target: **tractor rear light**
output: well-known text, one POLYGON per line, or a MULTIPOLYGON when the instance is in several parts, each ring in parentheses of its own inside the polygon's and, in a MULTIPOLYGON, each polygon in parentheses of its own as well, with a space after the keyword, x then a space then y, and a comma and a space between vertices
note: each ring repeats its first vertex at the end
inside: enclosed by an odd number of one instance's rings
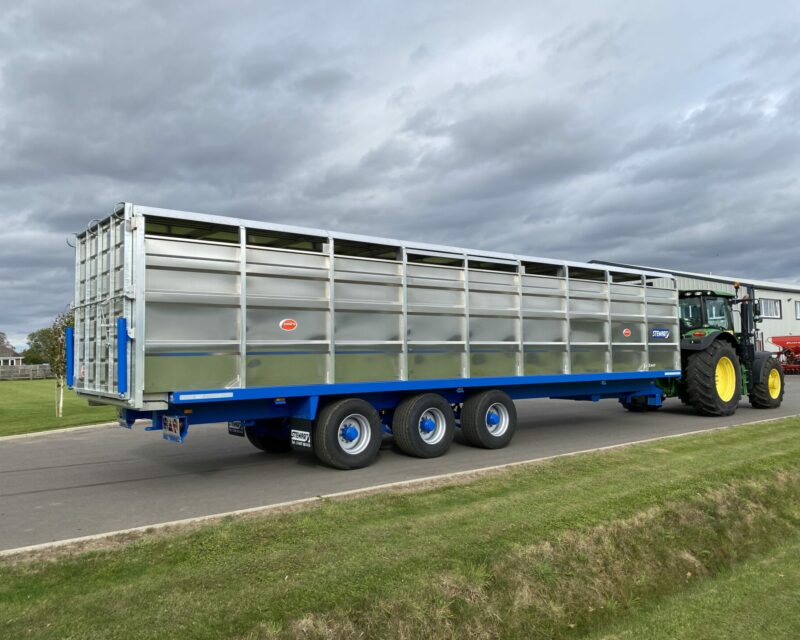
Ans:
POLYGON ((695 337, 704 337, 706 333, 698 331, 696 332, 694 332, 693 335, 695 337))

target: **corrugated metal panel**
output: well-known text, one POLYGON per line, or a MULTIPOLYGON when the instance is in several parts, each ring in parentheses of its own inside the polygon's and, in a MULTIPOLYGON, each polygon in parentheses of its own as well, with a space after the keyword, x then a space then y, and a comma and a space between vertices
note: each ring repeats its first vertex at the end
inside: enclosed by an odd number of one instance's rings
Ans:
MULTIPOLYGON (((131 208, 137 235, 126 236, 133 249, 126 253, 125 277, 134 278, 138 295, 129 306, 109 308, 109 313, 129 314, 134 334, 136 368, 134 405, 179 390, 258 387, 299 384, 661 370, 679 368, 677 291, 673 278, 655 278, 627 269, 607 269, 593 265, 392 242, 272 225, 206 216, 195 217, 207 230, 186 228, 195 218, 185 213, 170 219, 170 211, 131 208), (161 225, 146 234, 148 215, 161 225)), ((88 264, 93 264, 97 247, 87 244, 88 264)), ((94 334, 82 342, 84 348, 95 348, 94 334)), ((111 299, 119 299, 121 290, 114 289, 111 299)), ((88 286, 79 274, 79 288, 88 286)))

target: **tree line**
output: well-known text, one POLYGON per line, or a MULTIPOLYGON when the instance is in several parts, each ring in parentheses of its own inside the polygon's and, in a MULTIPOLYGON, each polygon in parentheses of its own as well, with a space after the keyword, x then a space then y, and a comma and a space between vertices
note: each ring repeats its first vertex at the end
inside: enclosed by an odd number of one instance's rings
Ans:
MULTIPOLYGON (((51 325, 29 333, 27 337, 28 348, 18 353, 23 357, 23 364, 29 365, 48 364, 52 367, 58 360, 63 360, 65 347, 64 343, 65 337, 65 328, 73 326, 73 313, 70 311, 56 316, 51 325)), ((5 332, 0 331, 0 345, 16 351, 8 339, 5 332)))

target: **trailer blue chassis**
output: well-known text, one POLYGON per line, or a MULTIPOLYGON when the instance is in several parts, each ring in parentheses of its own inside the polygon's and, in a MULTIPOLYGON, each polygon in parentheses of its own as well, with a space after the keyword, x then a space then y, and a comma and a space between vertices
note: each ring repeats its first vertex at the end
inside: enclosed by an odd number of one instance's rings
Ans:
POLYGON ((380 382, 344 383, 237 389, 218 389, 171 392, 167 410, 151 411, 121 409, 120 424, 131 429, 137 420, 152 420, 148 430, 162 430, 165 439, 183 443, 190 425, 221 422, 251 424, 258 420, 286 418, 305 426, 309 432, 321 404, 343 398, 361 398, 371 403, 380 413, 385 431, 390 432, 393 409, 412 392, 427 392, 440 394, 454 405, 461 404, 467 394, 490 389, 501 389, 513 399, 554 398, 593 401, 616 397, 623 405, 631 403, 633 398, 644 397, 648 406, 659 407, 665 394, 657 381, 681 377, 678 369, 646 372, 567 374, 548 376, 532 376, 380 382))

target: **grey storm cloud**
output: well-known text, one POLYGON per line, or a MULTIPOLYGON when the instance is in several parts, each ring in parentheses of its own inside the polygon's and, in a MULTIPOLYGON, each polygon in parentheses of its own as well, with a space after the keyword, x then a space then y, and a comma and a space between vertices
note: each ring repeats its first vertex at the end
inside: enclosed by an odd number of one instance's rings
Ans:
POLYGON ((0 21, 0 326, 17 346, 71 303, 73 256, 66 239, 122 201, 551 257, 607 260, 792 281, 800 279, 797 249, 800 213, 800 10, 794 2, 599 2, 498 0, 490 3, 369 2, 307 3, 125 0, 116 3, 33 1, 5 6, 0 21))

